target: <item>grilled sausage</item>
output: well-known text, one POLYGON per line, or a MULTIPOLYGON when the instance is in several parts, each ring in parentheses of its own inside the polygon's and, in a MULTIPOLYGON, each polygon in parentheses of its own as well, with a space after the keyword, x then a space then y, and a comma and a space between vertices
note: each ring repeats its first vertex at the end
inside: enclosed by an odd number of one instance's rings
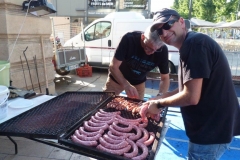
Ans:
POLYGON ((109 131, 111 131, 114 135, 118 136, 122 136, 123 135, 127 137, 134 134, 135 133, 128 133, 120 132, 114 129, 112 125, 109 126, 109 131))
POLYGON ((143 142, 146 146, 148 146, 153 143, 153 142, 155 138, 155 134, 152 132, 148 133, 150 134, 149 139, 147 141, 143 142))
POLYGON ((97 146, 98 142, 97 144, 97 141, 84 141, 79 139, 74 135, 72 135, 71 138, 73 142, 84 145, 89 146, 97 146))
POLYGON ((97 146, 97 149, 107 152, 114 154, 121 155, 126 152, 127 152, 131 149, 131 145, 128 145, 128 146, 118 150, 114 150, 106 148, 100 144, 97 146))
POLYGON ((109 127, 108 126, 106 123, 104 126, 96 127, 89 126, 87 121, 85 121, 83 125, 86 130, 91 131, 99 131, 101 129, 105 130, 109 127))
POLYGON ((101 121, 108 121, 112 119, 114 117, 101 117, 96 114, 95 114, 94 118, 101 121))
POLYGON ((112 124, 115 119, 116 118, 113 118, 107 121, 102 121, 97 119, 93 116, 92 115, 91 119, 93 122, 98 123, 103 123, 112 124))
POLYGON ((139 127, 138 127, 135 125, 133 125, 133 129, 136 130, 136 135, 129 136, 129 139, 132 140, 137 140, 142 136, 142 132, 139 127))
POLYGON ((148 122, 147 120, 146 122, 144 122, 140 124, 139 123, 139 127, 145 128, 146 126, 147 128, 148 122))
POLYGON ((126 135, 122 135, 120 136, 112 135, 114 134, 110 131, 108 131, 108 133, 106 134, 108 134, 110 138, 118 140, 122 140, 126 138, 126 135))
POLYGON ((120 143, 116 145, 117 144, 112 144, 104 140, 104 138, 100 137, 99 140, 100 144, 106 148, 116 150, 121 149, 127 146, 128 144, 127 140, 126 142, 125 140, 120 143))
POLYGON ((98 140, 101 136, 101 134, 97 134, 97 135, 90 137, 85 136, 87 135, 81 135, 79 132, 79 130, 76 130, 74 134, 78 139, 86 141, 94 141, 98 140))
POLYGON ((101 129, 97 131, 93 132, 89 132, 85 131, 83 127, 80 127, 79 130, 80 133, 87 136, 91 137, 97 135, 97 134, 101 134, 105 131, 102 129, 101 129))
POLYGON ((101 123, 96 123, 94 122, 90 119, 91 120, 87 121, 89 126, 97 127, 104 126, 106 123, 105 122, 101 123))
POLYGON ((128 125, 128 127, 121 127, 117 125, 118 123, 116 120, 115 123, 114 121, 112 125, 115 130, 122 132, 130 132, 132 129, 132 125, 128 125))
POLYGON ((143 143, 137 142, 136 141, 136 145, 140 148, 141 148, 142 152, 142 154, 138 156, 131 158, 134 160, 142 160, 146 159, 146 158, 148 154, 148 149, 143 143))
POLYGON ((136 144, 134 143, 136 142, 131 141, 133 140, 127 139, 125 140, 132 146, 132 150, 134 150, 130 153, 124 153, 124 156, 128 158, 132 158, 137 156, 138 152, 138 148, 136 144))
POLYGON ((121 139, 119 140, 111 138, 108 134, 104 134, 103 137, 105 140, 106 141, 112 144, 118 144, 122 142, 124 140, 121 139))
POLYGON ((139 128, 142 130, 143 134, 144 134, 142 138, 137 141, 137 142, 141 142, 142 143, 148 140, 149 136, 149 135, 148 131, 144 128, 139 128))

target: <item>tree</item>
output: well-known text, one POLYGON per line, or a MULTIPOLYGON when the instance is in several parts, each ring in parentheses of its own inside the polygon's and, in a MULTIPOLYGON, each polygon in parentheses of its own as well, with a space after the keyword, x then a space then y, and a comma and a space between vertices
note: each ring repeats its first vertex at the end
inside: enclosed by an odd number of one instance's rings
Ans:
POLYGON ((173 9, 177 10, 182 17, 186 19, 188 19, 189 9, 189 0, 174 0, 173 9))
MULTIPOLYGON (((191 14, 193 18, 194 17, 205 20, 213 22, 228 21, 232 21, 238 19, 238 17, 237 12, 240 11, 240 7, 239 4, 240 0, 191 0, 193 1, 192 12, 191 14)), ((172 8, 177 10, 182 17, 186 19, 188 18, 189 10, 189 6, 190 0, 174 0, 173 6, 172 8)))
POLYGON ((216 15, 215 6, 212 1, 213 0, 197 0, 199 1, 194 1, 193 8, 195 17, 199 19, 203 19, 204 20, 213 22, 214 21, 215 13, 216 15))

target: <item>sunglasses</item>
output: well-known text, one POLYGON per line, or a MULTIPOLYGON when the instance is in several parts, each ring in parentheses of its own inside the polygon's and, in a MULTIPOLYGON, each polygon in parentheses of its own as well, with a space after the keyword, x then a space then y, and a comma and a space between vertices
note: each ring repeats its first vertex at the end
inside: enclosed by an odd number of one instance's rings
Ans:
POLYGON ((178 21, 178 19, 175 19, 171 20, 164 24, 161 28, 157 29, 157 32, 160 37, 163 33, 162 29, 167 30, 169 30, 174 24, 174 23, 178 21))

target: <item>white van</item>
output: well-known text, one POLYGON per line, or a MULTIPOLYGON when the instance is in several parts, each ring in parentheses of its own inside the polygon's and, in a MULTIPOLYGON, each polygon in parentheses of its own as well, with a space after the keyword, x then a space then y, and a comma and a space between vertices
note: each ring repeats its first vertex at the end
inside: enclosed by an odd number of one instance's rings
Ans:
MULTIPOLYGON (((88 63, 93 67, 100 68, 108 68, 114 54, 116 48, 123 35, 127 32, 136 30, 139 31, 144 31, 148 26, 152 24, 153 20, 151 19, 147 19, 139 13, 133 12, 114 12, 109 14, 103 18, 98 19, 94 21, 86 27, 85 26, 84 32, 82 32, 76 36, 69 40, 64 44, 64 47, 85 47, 86 54, 88 59, 88 63)), ((169 66, 171 73, 177 73, 176 68, 178 64, 178 60, 179 56, 178 49, 172 46, 168 46, 169 54, 169 66)))

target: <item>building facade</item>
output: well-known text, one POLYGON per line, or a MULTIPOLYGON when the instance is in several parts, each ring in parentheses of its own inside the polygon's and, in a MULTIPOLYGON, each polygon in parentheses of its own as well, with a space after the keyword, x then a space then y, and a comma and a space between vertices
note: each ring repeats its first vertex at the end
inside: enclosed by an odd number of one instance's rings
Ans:
POLYGON ((75 22, 81 20, 85 26, 87 25, 97 18, 101 18, 112 12, 131 11, 133 11, 141 13, 144 17, 149 18, 150 16, 150 7, 151 0, 66 0, 51 0, 51 3, 55 6, 57 11, 55 15, 58 17, 70 17, 70 19, 71 23, 75 21, 75 22))

